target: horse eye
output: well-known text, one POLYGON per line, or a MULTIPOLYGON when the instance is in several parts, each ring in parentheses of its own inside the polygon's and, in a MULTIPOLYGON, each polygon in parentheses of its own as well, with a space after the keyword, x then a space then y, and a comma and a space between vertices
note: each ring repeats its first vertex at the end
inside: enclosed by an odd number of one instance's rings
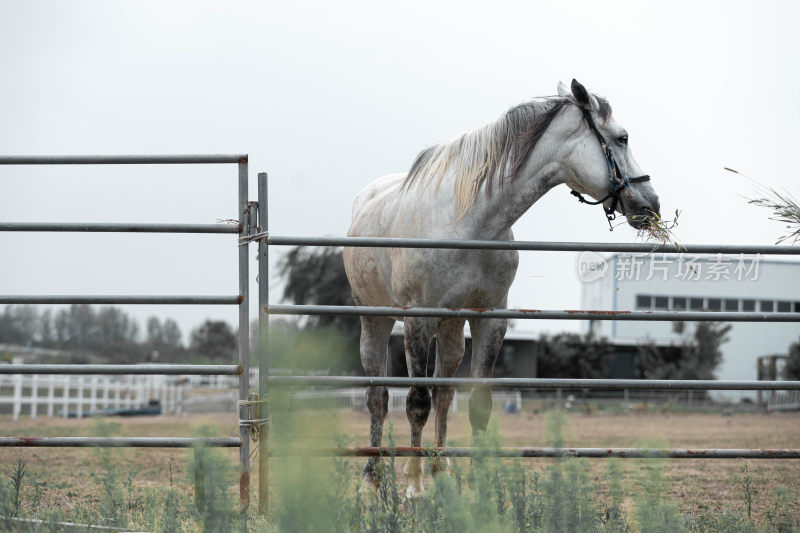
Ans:
POLYGON ((618 143, 622 145, 626 145, 628 142, 628 135, 624 135, 617 138, 618 143))

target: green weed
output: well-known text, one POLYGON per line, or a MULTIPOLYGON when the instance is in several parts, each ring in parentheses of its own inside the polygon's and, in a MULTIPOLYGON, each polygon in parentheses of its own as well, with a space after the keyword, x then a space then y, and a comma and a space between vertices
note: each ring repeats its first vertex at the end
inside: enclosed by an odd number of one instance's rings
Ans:
MULTIPOLYGON (((669 500, 667 494, 669 482, 665 477, 663 472, 667 462, 662 459, 644 459, 639 462, 640 466, 639 476, 637 481, 638 489, 638 495, 635 499, 636 509, 635 514, 640 530, 644 532, 665 533, 681 531, 685 530, 685 523, 681 516, 677 505, 669 500)), ((651 448, 666 448, 666 442, 651 441, 640 443, 640 447, 651 448)))
MULTIPOLYGON (((273 387, 270 399, 270 506, 266 517, 234 510, 234 489, 238 476, 237 468, 220 450, 199 448, 189 452, 186 485, 196 488, 196 501, 174 486, 171 462, 161 489, 142 489, 136 481, 140 471, 124 464, 125 455, 116 450, 97 449, 101 467, 95 479, 97 494, 87 501, 70 501, 70 507, 61 513, 39 507, 47 498, 48 484, 37 482, 21 460, 3 472, 0 487, 0 531, 12 531, 10 517, 40 518, 50 523, 39 530, 58 530, 54 523, 61 520, 165 532, 200 531, 218 533, 262 532, 351 532, 538 533, 575 532, 654 533, 678 531, 721 532, 797 531, 799 524, 792 520, 797 495, 782 490, 775 496, 773 506, 758 513, 757 488, 747 463, 733 483, 741 491, 745 505, 742 509, 704 510, 683 516, 669 496, 670 482, 665 472, 666 460, 648 459, 624 465, 634 469, 628 480, 620 460, 608 460, 600 481, 591 478, 588 461, 571 457, 537 460, 499 459, 491 453, 502 445, 496 423, 472 442, 479 452, 473 459, 452 459, 449 474, 425 475, 426 492, 410 501, 404 497, 405 481, 400 469, 405 460, 390 453, 375 462, 378 487, 361 487, 361 459, 302 453, 306 442, 316 447, 340 449, 351 445, 350 439, 338 433, 330 413, 304 409, 290 403, 288 393, 273 387)), ((283 342, 280 364, 287 368, 303 368, 326 355, 325 348, 304 337, 296 342, 283 342)), ((564 447, 568 418, 562 409, 546 412, 546 442, 551 447, 564 447)), ((120 425, 99 419, 93 422, 92 433, 106 437, 118 431, 120 425)), ((393 429, 389 423, 384 442, 394 448, 393 429)), ((647 442, 642 447, 665 447, 665 442, 647 442)), ((212 436, 209 429, 199 429, 197 436, 212 436)), ((432 450, 425 465, 438 458, 432 450)), ((66 488, 61 479, 51 487, 66 488)))
POLYGON ((20 503, 20 493, 25 473, 25 469, 26 463, 19 458, 18 457, 15 468, 10 476, 12 491, 13 489, 13 512, 12 516, 18 516, 20 503))
POLYGON ((749 464, 744 461, 741 472, 738 480, 738 484, 742 492, 746 507, 746 512, 748 520, 752 520, 752 510, 754 493, 753 480, 749 470, 749 464))

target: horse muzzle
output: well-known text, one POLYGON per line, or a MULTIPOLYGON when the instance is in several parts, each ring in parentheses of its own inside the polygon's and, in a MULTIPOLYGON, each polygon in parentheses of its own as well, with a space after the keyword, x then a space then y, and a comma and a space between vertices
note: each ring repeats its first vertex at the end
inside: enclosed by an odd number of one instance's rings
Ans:
POLYGON ((656 198, 655 200, 644 205, 630 210, 626 212, 626 218, 629 225, 635 229, 639 230, 644 229, 650 225, 654 221, 660 220, 660 204, 656 198))

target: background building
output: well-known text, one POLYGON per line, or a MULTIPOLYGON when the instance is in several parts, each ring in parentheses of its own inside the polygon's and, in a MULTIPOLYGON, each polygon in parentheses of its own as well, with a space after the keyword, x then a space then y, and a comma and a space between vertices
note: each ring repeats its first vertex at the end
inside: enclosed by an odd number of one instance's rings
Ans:
MULTIPOLYGON (((588 252, 581 254, 578 263, 579 276, 584 282, 582 293, 582 308, 605 310, 665 310, 715 311, 800 312, 800 262, 766 259, 760 256, 669 256, 662 254, 617 254, 607 257, 588 252)), ((717 379, 757 379, 757 357, 768 354, 786 353, 789 345, 800 338, 800 326, 796 323, 772 323, 734 322, 729 333, 729 341, 722 345, 723 360, 716 373, 717 379)), ((661 344, 679 343, 684 335, 691 334, 691 323, 682 334, 675 333, 670 322, 618 321, 587 321, 586 330, 606 337, 613 343, 645 343, 651 341, 661 344)))

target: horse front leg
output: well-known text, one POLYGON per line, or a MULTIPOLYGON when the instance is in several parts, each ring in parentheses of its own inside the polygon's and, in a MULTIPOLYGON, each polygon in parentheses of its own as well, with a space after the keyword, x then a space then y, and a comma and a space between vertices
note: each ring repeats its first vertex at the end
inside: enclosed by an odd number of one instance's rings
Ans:
MULTIPOLYGON (((443 325, 436 334, 436 361, 434 377, 452 377, 456 372, 463 358, 465 344, 463 327, 464 320, 457 320, 443 325)), ((443 447, 447 446, 447 417, 455 392, 455 387, 433 387, 433 400, 435 411, 435 447, 443 447)), ((448 457, 435 457, 432 462, 432 469, 434 474, 449 471, 450 463, 448 457)))
MULTIPOLYGON (((409 377, 425 377, 427 369, 428 347, 430 336, 427 332, 423 320, 415 320, 407 318, 405 322, 405 347, 406 359, 409 377)), ((410 446, 421 447, 422 431, 427 420, 431 409, 431 397, 427 387, 411 386, 407 397, 406 408, 407 418, 410 425, 410 446)), ((420 457, 411 457, 406 465, 406 472, 408 479, 408 485, 405 496, 410 499, 422 494, 424 490, 421 479, 422 470, 420 457)))
MULTIPOLYGON (((507 323, 506 319, 476 319, 470 321, 470 328, 472 335, 472 357, 470 371, 470 376, 476 378, 485 378, 492 377, 495 363, 506 332, 507 323)), ((485 433, 492 408, 491 386, 475 386, 471 394, 469 405, 469 417, 472 429, 473 439, 485 433)))
MULTIPOLYGON (((360 346, 360 352, 362 364, 367 377, 382 377, 387 375, 388 344, 394 320, 384 317, 361 317, 362 327, 360 346)), ((370 414, 370 432, 369 445, 375 447, 381 446, 383 425, 388 411, 388 389, 384 386, 368 386, 366 393, 367 406, 370 414)), ((363 472, 363 488, 379 486, 376 472, 379 459, 369 458, 366 463, 363 472)))

